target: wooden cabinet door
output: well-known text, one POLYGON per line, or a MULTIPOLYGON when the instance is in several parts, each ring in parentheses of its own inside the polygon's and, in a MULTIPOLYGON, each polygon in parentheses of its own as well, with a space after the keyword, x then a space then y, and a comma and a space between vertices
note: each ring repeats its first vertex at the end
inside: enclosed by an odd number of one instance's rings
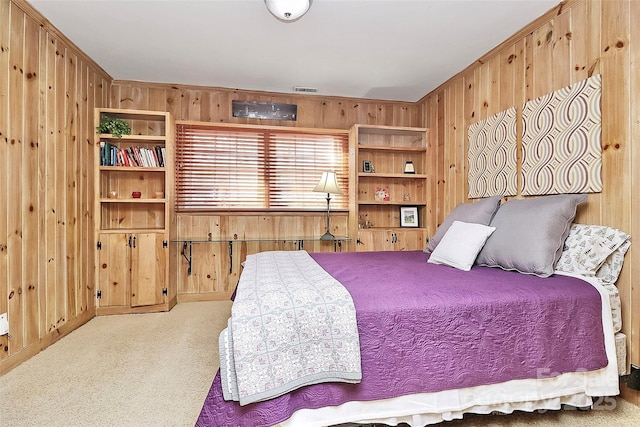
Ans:
POLYGON ((360 252, 373 251, 391 251, 414 250, 421 250, 426 247, 425 240, 425 231, 421 229, 401 230, 393 229, 369 229, 365 230, 359 230, 358 237, 360 240, 360 244, 356 243, 356 251, 360 252))
POLYGON ((163 248, 163 240, 164 234, 154 233, 141 233, 132 235, 131 260, 131 307, 160 304, 166 300, 162 289, 166 287, 167 248, 163 248))
POLYGON ((416 250, 423 250, 426 246, 425 235, 425 231, 421 229, 414 229, 412 230, 400 231, 396 231, 395 248, 394 250, 403 250, 407 251, 416 250))
POLYGON ((356 251, 360 252, 375 251, 390 251, 395 250, 392 233, 388 230, 384 229, 368 229, 366 230, 359 230, 358 235, 360 243, 356 243, 356 251))
POLYGON ((116 233, 114 234, 102 234, 98 237, 102 248, 99 251, 99 272, 98 289, 101 295, 97 302, 98 307, 115 306, 130 306, 131 253, 128 241, 130 235, 125 233, 116 233))

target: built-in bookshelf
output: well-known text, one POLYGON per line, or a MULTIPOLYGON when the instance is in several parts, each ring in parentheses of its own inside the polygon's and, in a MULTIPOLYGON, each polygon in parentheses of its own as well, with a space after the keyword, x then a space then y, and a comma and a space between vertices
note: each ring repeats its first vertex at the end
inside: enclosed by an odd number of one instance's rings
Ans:
POLYGON ((106 314, 168 310, 175 302, 169 301, 168 252, 170 210, 168 201, 172 190, 171 146, 173 142, 173 126, 170 113, 164 112, 99 108, 95 112, 95 124, 105 117, 120 119, 128 123, 132 133, 125 135, 115 135, 96 132, 96 167, 95 183, 96 189, 97 295, 98 314, 106 314))
POLYGON ((359 251, 392 250, 410 250, 425 248, 428 231, 426 227, 428 161, 427 142, 428 130, 424 128, 365 125, 354 125, 350 130, 351 175, 354 191, 350 192, 350 211, 353 215, 350 221, 350 234, 355 237, 355 249, 359 251))

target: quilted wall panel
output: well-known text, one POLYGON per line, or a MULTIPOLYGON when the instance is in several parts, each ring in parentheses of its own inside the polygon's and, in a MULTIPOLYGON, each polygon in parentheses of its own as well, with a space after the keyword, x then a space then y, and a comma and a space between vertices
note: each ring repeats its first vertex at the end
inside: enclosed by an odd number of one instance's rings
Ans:
POLYGON ((516 108, 512 107, 486 119, 476 122, 468 127, 468 170, 469 198, 477 198, 501 195, 510 196, 517 194, 516 119, 516 108))
POLYGON ((587 79, 528 102, 523 105, 522 170, 522 195, 530 195, 600 192, 602 188, 601 171, 602 167, 601 130, 601 75, 596 75, 587 79))

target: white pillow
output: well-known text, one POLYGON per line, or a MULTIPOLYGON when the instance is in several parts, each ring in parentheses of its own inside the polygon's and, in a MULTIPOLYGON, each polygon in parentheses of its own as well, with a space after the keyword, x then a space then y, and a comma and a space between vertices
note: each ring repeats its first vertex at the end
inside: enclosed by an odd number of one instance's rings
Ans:
POLYGON ((476 258, 489 236, 494 232, 497 228, 475 223, 468 223, 460 221, 454 221, 433 251, 428 261, 430 263, 447 265, 465 271, 469 271, 474 263, 476 258))

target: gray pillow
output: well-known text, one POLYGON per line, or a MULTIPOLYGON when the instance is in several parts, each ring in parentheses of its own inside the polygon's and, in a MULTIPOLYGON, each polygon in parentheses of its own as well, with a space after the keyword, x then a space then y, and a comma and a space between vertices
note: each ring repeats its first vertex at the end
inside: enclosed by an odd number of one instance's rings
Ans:
POLYGON ((457 220, 462 222, 482 224, 488 226, 499 207, 502 196, 495 196, 486 198, 473 203, 461 203, 456 206, 453 211, 449 214, 438 228, 433 236, 424 252, 432 252, 446 233, 453 222, 457 220))
POLYGON ((577 206, 588 198, 586 194, 568 194, 545 196, 525 199, 511 200, 503 204, 495 215, 490 225, 496 229, 488 240, 476 259, 478 265, 493 267, 499 267, 505 270, 513 270, 542 277, 547 277, 554 273, 554 267, 562 252, 564 242, 567 236, 576 213, 577 206))

